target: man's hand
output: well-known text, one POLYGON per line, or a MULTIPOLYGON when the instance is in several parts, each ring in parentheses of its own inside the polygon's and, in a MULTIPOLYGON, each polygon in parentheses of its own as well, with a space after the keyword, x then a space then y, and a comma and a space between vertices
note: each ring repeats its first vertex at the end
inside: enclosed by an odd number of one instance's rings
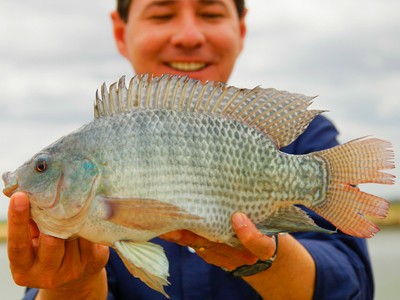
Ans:
MULTIPOLYGON (((263 299, 312 299, 314 291, 315 277, 315 264, 311 256, 301 244, 289 234, 279 237, 279 249, 275 260, 270 269, 251 276, 243 277, 244 280, 256 290, 263 299)), ((189 231, 176 231, 163 235, 162 238, 182 245, 191 247, 207 262, 224 268, 228 270, 233 270, 242 265, 253 265, 258 259, 266 260, 272 257, 276 248, 275 240, 261 233, 247 216, 242 213, 235 213, 232 217, 232 223, 238 238, 242 244, 243 249, 234 248, 224 244, 212 242, 189 231)))
POLYGON ((11 198, 8 214, 8 254, 12 276, 17 285, 41 288, 39 295, 51 296, 46 298, 50 299, 57 295, 57 299, 70 298, 73 292, 81 296, 90 294, 95 287, 101 282, 103 287, 95 292, 107 293, 107 286, 104 266, 107 262, 109 253, 108 247, 95 244, 81 238, 68 241, 40 233, 35 223, 30 219, 29 200, 27 195, 23 193, 16 193, 11 198))
POLYGON ((224 268, 228 270, 232 270, 243 265, 253 265, 258 259, 265 260, 269 259, 273 254, 276 248, 275 240, 261 233, 247 216, 239 212, 232 215, 232 223, 238 238, 243 245, 242 249, 233 248, 225 244, 212 242, 191 232, 183 230, 168 233, 161 236, 165 240, 177 243, 184 246, 192 247, 197 253, 201 257, 207 262, 224 268))

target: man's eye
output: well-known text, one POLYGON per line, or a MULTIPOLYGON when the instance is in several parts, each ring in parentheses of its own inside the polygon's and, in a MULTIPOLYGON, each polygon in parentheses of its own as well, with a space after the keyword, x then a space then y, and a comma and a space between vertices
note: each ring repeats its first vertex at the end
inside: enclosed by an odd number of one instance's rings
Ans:
POLYGON ((173 14, 156 14, 158 15, 153 15, 149 16, 149 19, 162 21, 169 20, 173 18, 173 14))
POLYGON ((201 14, 203 18, 212 19, 218 19, 223 17, 223 14, 219 13, 203 13, 201 14))

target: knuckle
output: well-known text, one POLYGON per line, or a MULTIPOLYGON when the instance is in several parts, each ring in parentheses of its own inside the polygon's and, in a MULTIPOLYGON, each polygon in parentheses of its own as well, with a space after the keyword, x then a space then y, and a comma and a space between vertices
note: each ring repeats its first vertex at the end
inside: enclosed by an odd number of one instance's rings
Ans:
POLYGON ((59 273, 55 272, 47 271, 49 272, 43 272, 39 274, 41 275, 36 277, 38 277, 38 287, 44 289, 53 289, 57 288, 61 286, 65 280, 59 273))
POLYGON ((24 272, 25 271, 31 267, 29 255, 28 247, 17 246, 15 247, 9 247, 8 250, 8 257, 11 270, 12 269, 16 269, 16 270, 24 272))
POLYGON ((14 282, 18 285, 21 286, 27 286, 37 288, 48 289, 52 289, 58 287, 58 283, 54 276, 54 274, 50 274, 45 272, 43 272, 39 275, 26 272, 13 272, 12 274, 14 282))
POLYGON ((83 276, 84 270, 83 266, 79 267, 75 267, 70 269, 65 277, 67 281, 73 281, 78 279, 82 277, 83 276))
POLYGON ((8 254, 13 256, 20 257, 20 255, 25 255, 31 244, 25 243, 23 241, 18 243, 10 242, 8 244, 8 254))
MULTIPOLYGON (((65 281, 71 281, 71 273, 70 275, 64 278, 56 272, 49 270, 30 269, 25 271, 20 271, 22 270, 14 271, 15 268, 11 268, 12 276, 15 283, 20 286, 27 286, 35 288, 46 289, 52 289, 60 287, 64 283, 58 278, 62 278, 65 281)), ((73 273, 72 275, 76 277, 75 279, 79 278, 77 273, 73 273)))
POLYGON ((18 273, 12 272, 12 276, 15 283, 20 286, 30 286, 28 276, 26 276, 26 273, 18 273))
POLYGON ((45 289, 53 289, 58 287, 59 286, 58 282, 55 278, 50 276, 46 276, 43 280, 41 284, 40 288, 45 289))
POLYGON ((9 214, 8 220, 10 228, 21 228, 26 226, 27 224, 27 220, 26 222, 25 218, 21 217, 20 214, 18 214, 14 212, 10 213, 9 214))
POLYGON ((253 237, 249 235, 243 235, 241 236, 240 237, 240 241, 243 245, 247 245, 248 243, 252 241, 253 237))
POLYGON ((265 236, 261 233, 257 231, 256 232, 250 231, 245 231, 240 237, 240 241, 245 245, 252 243, 255 241, 260 239, 264 237, 265 236))

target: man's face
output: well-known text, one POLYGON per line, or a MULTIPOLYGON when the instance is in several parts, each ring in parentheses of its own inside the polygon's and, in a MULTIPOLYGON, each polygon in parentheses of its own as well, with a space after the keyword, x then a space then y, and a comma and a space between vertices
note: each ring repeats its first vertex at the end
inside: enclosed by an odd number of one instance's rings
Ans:
POLYGON ((233 0, 133 0, 130 9, 127 23, 122 22, 117 13, 112 13, 115 37, 120 53, 130 61, 137 74, 149 73, 158 76, 164 74, 175 74, 184 75, 204 81, 209 80, 227 82, 237 58, 242 48, 246 29, 244 19, 239 19, 233 0))

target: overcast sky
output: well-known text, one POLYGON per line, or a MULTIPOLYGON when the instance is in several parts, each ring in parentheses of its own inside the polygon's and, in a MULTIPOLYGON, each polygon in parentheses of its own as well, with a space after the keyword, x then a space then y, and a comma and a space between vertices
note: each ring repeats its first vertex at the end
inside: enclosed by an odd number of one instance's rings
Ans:
MULTIPOLYGON (((268 0, 248 0, 248 36, 245 47, 229 83, 243 87, 253 87, 259 85, 319 96, 315 101, 314 107, 330 110, 326 114, 339 128, 341 142, 368 135, 388 139, 395 145, 396 156, 400 156, 400 103, 399 99, 400 79, 400 1, 396 0, 268 0)), ((95 91, 103 82, 110 83, 115 81, 122 75, 133 75, 131 68, 117 53, 112 37, 109 13, 116 2, 111 0, 18 0, 0 0, 0 173, 16 168, 38 151, 60 137, 92 120, 92 107, 95 91)), ((367 190, 389 199, 400 198, 399 182, 394 186, 378 186, 367 190)), ((9 199, 0 195, 0 219, 5 218, 9 199)), ((400 171, 391 172, 400 178, 400 171)))

